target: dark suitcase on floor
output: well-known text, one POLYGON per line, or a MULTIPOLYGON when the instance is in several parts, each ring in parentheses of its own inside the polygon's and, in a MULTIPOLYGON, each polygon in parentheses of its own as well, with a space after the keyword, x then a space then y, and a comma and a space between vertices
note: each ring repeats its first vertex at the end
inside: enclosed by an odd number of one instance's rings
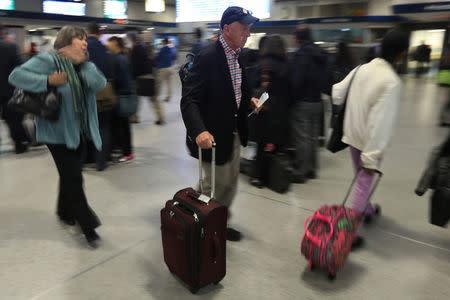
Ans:
MULTIPOLYGON (((164 259, 170 271, 189 286, 192 293, 196 293, 199 289, 212 283, 217 284, 226 276, 226 240, 227 208, 214 200, 215 180, 215 146, 213 146, 212 165, 212 185, 211 198, 198 193, 192 188, 186 188, 176 193, 173 199, 168 201, 161 211, 161 225, 164 259)), ((202 184, 201 151, 199 151, 199 169, 200 177, 199 184, 202 191, 202 184)))
POLYGON ((241 158, 240 161, 240 173, 245 174, 243 175, 251 176, 253 169, 254 160, 250 160, 245 158, 241 158))
POLYGON ((267 170, 267 187, 272 190, 278 193, 285 193, 288 191, 291 184, 292 170, 292 166, 291 159, 288 154, 282 153, 268 153, 264 155, 266 155, 268 163, 267 170))
MULTIPOLYGON (((364 214, 345 207, 345 204, 351 193, 353 186, 356 184, 357 173, 342 205, 323 205, 305 220, 305 233, 302 240, 301 247, 301 252, 309 262, 309 268, 312 269, 316 267, 328 272, 330 279, 334 279, 338 270, 342 267, 351 249, 358 225, 364 219, 364 214)), ((373 194, 383 174, 377 170, 378 178, 369 196, 369 200, 373 194)), ((366 211, 370 203, 369 201, 364 211, 366 211)), ((362 169, 357 172, 363 172, 362 169)))

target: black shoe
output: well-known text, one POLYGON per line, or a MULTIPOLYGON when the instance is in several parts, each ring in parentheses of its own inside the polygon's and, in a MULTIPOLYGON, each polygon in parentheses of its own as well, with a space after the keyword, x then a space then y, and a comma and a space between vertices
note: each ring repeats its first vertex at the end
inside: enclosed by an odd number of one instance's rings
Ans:
POLYGON ((308 179, 317 179, 317 173, 315 171, 311 171, 307 173, 306 176, 308 179))
POLYGON ((231 228, 227 228, 227 240, 230 241, 240 241, 241 239, 241 233, 238 231, 231 228))
POLYGON ((159 120, 155 122, 155 124, 161 126, 165 124, 165 121, 159 120))
POLYGON ((262 189, 264 185, 263 184, 261 180, 254 178, 255 179, 250 179, 250 183, 251 185, 256 187, 260 189, 262 189))
POLYGON ((107 164, 99 166, 96 167, 97 171, 99 171, 100 172, 105 170, 108 166, 107 164))
POLYGON ((99 247, 98 242, 100 241, 100 237, 96 232, 95 230, 92 230, 83 234, 85 234, 85 237, 89 246, 95 249, 99 247))
POLYGON ((303 184, 307 182, 307 178, 306 180, 305 176, 293 174, 291 180, 292 183, 303 184))
POLYGON ((381 214, 381 209, 380 205, 376 204, 374 206, 374 212, 375 210, 374 215, 376 216, 380 216, 381 214))
POLYGON ((381 212, 381 208, 380 205, 376 204, 374 206, 374 214, 370 215, 365 215, 364 222, 367 225, 371 224, 372 221, 374 216, 380 216, 381 212))
POLYGON ((351 251, 353 251, 359 249, 365 244, 365 241, 362 237, 358 236, 357 236, 354 240, 352 244, 351 251))
POLYGON ((65 218, 59 217, 60 221, 64 223, 66 225, 71 226, 75 226, 76 222, 74 219, 65 218))
POLYGON ((28 146, 26 145, 20 144, 16 144, 15 152, 16 154, 20 154, 24 153, 28 151, 28 146))

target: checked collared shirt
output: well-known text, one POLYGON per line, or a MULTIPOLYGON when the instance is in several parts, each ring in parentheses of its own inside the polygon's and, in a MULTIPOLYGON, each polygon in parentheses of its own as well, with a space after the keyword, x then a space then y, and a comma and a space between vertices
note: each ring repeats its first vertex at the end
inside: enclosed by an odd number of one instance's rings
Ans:
POLYGON ((232 81, 235 97, 236 103, 238 108, 240 107, 242 92, 241 85, 242 87, 242 70, 240 67, 238 60, 241 50, 242 49, 233 50, 228 46, 222 35, 221 35, 219 39, 224 49, 228 64, 232 81))

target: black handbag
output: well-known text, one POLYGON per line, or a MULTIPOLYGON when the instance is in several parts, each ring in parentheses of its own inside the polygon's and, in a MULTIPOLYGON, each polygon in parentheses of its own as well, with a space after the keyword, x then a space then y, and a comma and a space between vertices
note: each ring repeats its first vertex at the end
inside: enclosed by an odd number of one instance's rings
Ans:
MULTIPOLYGON (((20 88, 15 88, 13 96, 8 103, 8 107, 15 111, 25 114, 31 114, 43 119, 53 121, 57 121, 59 118, 62 100, 61 94, 57 90, 57 88, 52 86, 46 92, 38 93, 33 93, 20 88)), ((51 54, 56 65, 58 71, 62 71, 56 54, 51 54)))
POLYGON ((293 168, 292 167, 291 159, 288 154, 277 152, 279 153, 265 153, 268 164, 267 167, 267 187, 272 190, 276 192, 281 194, 286 193, 289 189, 291 184, 291 180, 293 168))
POLYGON ((342 142, 344 122, 345 115, 347 103, 347 100, 351 86, 357 72, 357 69, 352 77, 348 87, 346 93, 343 106, 333 113, 332 120, 332 132, 327 144, 327 149, 333 153, 336 153, 343 150, 349 146, 343 142, 342 142))
POLYGON ((149 96, 147 97, 155 96, 156 91, 155 90, 155 79, 152 74, 148 74, 146 75, 138 76, 136 79, 136 95, 141 96, 149 96))

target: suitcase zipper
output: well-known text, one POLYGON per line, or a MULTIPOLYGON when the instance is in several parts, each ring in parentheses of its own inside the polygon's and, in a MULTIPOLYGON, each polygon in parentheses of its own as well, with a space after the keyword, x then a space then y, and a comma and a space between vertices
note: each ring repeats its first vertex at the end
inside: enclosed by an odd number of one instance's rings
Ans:
MULTIPOLYGON (((187 225, 184 219, 176 214, 175 212, 169 209, 165 208, 166 209, 164 210, 169 212, 169 217, 172 219, 174 217, 180 221, 183 225, 185 227, 186 233, 186 242, 185 240, 186 246, 186 255, 188 268, 188 272, 191 273, 192 273, 191 259, 190 250, 190 229, 187 225)), ((172 232, 166 228, 165 229, 173 234, 173 232, 172 232)), ((163 225, 162 228, 164 228, 163 225)))
POLYGON ((194 220, 196 224, 194 234, 194 269, 195 287, 199 287, 200 281, 199 275, 200 271, 200 253, 199 249, 200 239, 204 237, 204 217, 200 210, 196 209, 195 207, 184 201, 181 198, 179 202, 175 200, 173 202, 174 207, 180 204, 183 206, 177 206, 180 207, 184 206, 192 211, 194 220))

